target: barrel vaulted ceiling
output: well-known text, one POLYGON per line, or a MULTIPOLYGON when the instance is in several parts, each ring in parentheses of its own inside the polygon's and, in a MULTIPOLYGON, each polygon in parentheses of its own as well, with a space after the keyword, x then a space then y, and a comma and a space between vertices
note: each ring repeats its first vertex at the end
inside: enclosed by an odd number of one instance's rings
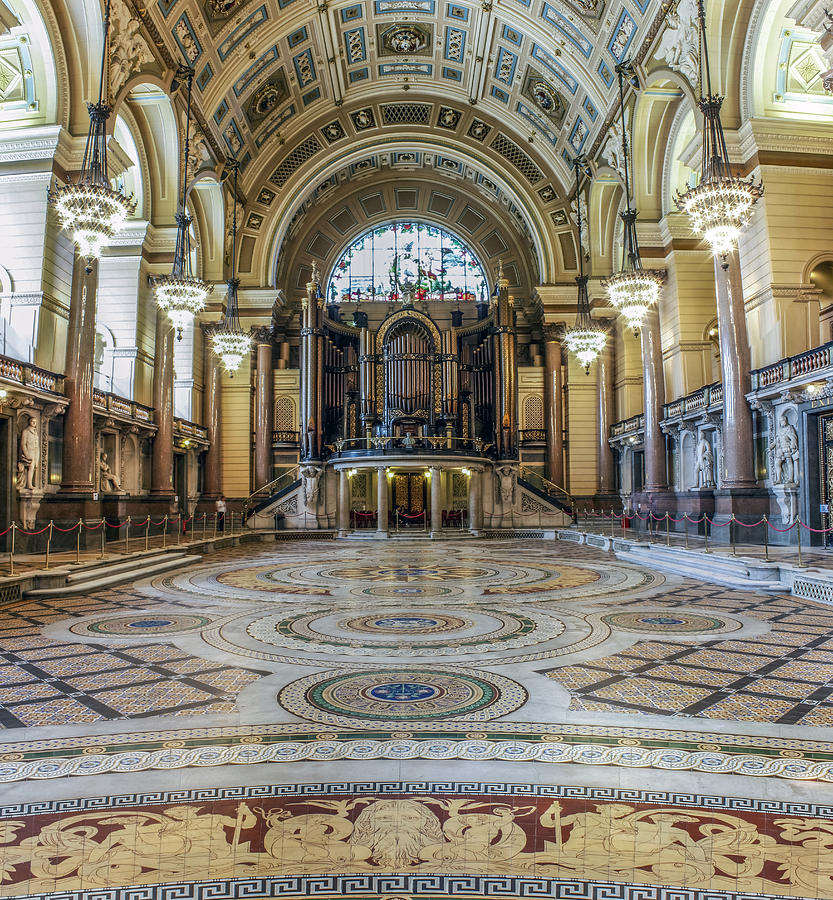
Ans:
POLYGON ((242 163, 241 191, 245 198, 241 255, 248 257, 251 283, 276 283, 282 250, 295 245, 303 220, 322 202, 332 207, 356 194, 356 181, 380 168, 406 169, 409 180, 430 183, 456 182, 495 204, 501 229, 511 232, 513 252, 529 254, 522 281, 552 281, 575 265, 575 249, 557 236, 572 230, 569 214, 572 157, 599 145, 617 101, 614 66, 652 40, 663 18, 659 0, 319 0, 318 6, 309 0, 155 0, 132 7, 154 50, 168 70, 187 57, 195 68, 195 102, 210 156, 236 155, 242 163))

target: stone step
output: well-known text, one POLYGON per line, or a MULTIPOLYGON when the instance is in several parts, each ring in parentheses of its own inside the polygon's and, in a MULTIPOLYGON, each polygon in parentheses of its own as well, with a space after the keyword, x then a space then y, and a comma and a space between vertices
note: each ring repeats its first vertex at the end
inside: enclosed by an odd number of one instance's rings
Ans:
POLYGON ((24 598, 71 596, 97 590, 130 581, 142 579, 162 572, 196 563, 200 560, 201 556, 177 553, 151 563, 144 559, 135 560, 133 566, 128 569, 120 565, 118 571, 108 573, 106 569, 95 572, 91 578, 66 584, 62 587, 42 588, 24 592, 24 598))
POLYGON ((698 551, 633 544, 626 551, 622 546, 624 542, 617 540, 613 546, 619 558, 673 573, 742 589, 783 590, 778 563, 761 562, 698 551))
POLYGON ((133 555, 120 561, 107 560, 95 562, 75 569, 67 576, 67 584, 83 581, 88 581, 100 573, 114 574, 120 571, 134 569, 141 565, 153 565, 161 560, 181 559, 188 555, 186 550, 173 550, 155 551, 151 550, 146 554, 133 555))

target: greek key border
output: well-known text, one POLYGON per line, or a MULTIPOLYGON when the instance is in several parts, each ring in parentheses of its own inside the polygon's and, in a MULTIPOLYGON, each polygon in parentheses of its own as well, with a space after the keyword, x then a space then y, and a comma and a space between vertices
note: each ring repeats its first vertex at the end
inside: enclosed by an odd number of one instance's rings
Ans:
POLYGON ((505 782, 409 781, 363 781, 359 782, 310 783, 186 789, 109 795, 91 798, 78 798, 4 805, 0 809, 0 817, 12 817, 179 803, 332 795, 409 795, 436 794, 534 797, 591 801, 620 802, 804 816, 808 817, 833 818, 833 807, 800 802, 767 800, 694 793, 584 786, 516 784, 505 782))

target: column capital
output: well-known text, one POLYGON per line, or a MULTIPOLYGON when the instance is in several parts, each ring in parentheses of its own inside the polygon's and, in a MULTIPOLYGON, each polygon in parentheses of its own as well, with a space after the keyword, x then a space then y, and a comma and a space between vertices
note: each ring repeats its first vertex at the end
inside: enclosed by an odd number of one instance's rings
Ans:
POLYGON ((274 340, 274 335, 270 324, 269 326, 256 326, 251 328, 250 332, 255 343, 259 345, 272 344, 274 340))
POLYGON ((547 342, 563 342, 566 330, 566 324, 563 322, 557 322, 555 323, 547 323, 542 328, 543 339, 547 342))

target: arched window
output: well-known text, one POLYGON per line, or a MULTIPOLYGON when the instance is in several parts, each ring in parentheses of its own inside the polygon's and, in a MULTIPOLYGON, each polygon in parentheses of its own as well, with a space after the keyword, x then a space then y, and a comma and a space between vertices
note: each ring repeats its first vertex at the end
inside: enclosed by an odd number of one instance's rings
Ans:
POLYGON ((367 231, 349 246, 335 265, 328 285, 327 296, 330 302, 399 300, 399 287, 407 282, 415 286, 416 300, 453 301, 471 301, 488 296, 488 284, 483 268, 472 250, 454 235, 444 229, 416 222, 394 222, 367 231))

